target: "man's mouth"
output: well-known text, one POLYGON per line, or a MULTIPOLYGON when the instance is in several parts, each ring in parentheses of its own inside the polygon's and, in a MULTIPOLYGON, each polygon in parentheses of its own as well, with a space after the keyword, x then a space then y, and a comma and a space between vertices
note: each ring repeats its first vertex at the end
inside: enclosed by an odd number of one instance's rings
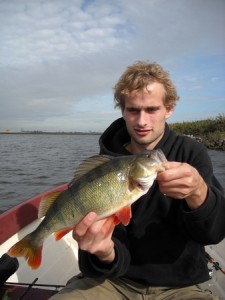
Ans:
POLYGON ((134 130, 138 136, 146 136, 150 131, 151 133, 152 129, 141 129, 138 128, 134 129, 134 130))

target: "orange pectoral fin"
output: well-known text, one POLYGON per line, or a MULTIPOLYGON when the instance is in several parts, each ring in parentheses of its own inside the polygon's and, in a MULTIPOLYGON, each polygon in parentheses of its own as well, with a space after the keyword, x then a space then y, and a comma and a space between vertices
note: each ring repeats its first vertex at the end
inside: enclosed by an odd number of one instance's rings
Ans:
MULTIPOLYGON (((129 206, 126 207, 118 211, 115 215, 115 216, 117 219, 118 220, 124 224, 125 226, 129 224, 132 214, 131 211, 131 207, 129 206)), ((115 218, 114 221, 115 223, 115 218)))
POLYGON ((60 240, 60 239, 72 230, 74 228, 66 228, 68 229, 64 229, 60 231, 54 233, 54 234, 56 241, 60 240))

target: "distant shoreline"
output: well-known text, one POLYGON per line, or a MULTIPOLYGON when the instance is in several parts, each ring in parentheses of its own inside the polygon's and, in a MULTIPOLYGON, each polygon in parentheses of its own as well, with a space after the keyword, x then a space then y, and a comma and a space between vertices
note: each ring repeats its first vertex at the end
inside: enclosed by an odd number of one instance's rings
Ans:
MULTIPOLYGON (((99 132, 38 132, 40 131, 36 132, 28 131, 30 132, 0 132, 0 135, 100 135, 103 133, 99 132)), ((200 142, 206 146, 206 148, 210 149, 211 150, 216 150, 225 151, 225 139, 220 139, 212 141, 210 141, 206 138, 197 137, 192 135, 186 135, 200 142)), ((183 134, 181 135, 185 135, 187 134, 183 134)))
POLYGON ((220 114, 215 118, 211 118, 204 120, 194 121, 190 122, 176 123, 170 124, 170 128, 178 134, 182 135, 186 135, 190 136, 200 142, 204 144, 208 149, 217 150, 221 150, 225 151, 225 116, 224 114, 220 114))
POLYGON ((51 132, 33 131, 15 132, 8 132, 4 131, 6 132, 0 132, 0 134, 9 135, 29 135, 27 134, 34 135, 100 135, 103 133, 99 132, 51 132))

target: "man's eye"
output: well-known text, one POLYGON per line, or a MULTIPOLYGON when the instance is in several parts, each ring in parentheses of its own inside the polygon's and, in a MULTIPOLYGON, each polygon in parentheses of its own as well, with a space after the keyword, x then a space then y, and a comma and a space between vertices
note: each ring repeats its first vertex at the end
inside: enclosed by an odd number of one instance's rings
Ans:
POLYGON ((139 111, 140 110, 133 108, 129 108, 131 109, 126 109, 130 112, 133 113, 138 113, 139 111))
POLYGON ((159 110, 159 108, 157 107, 151 107, 147 109, 148 114, 149 113, 153 113, 159 110))

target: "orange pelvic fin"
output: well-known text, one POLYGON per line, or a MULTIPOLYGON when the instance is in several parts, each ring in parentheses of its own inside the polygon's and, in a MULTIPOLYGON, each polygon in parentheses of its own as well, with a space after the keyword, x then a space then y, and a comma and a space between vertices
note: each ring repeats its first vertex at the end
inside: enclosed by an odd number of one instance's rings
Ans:
POLYGON ((60 239, 72 230, 74 228, 66 228, 68 229, 64 229, 60 231, 54 233, 54 234, 56 241, 60 240, 60 239))
POLYGON ((114 218, 114 222, 116 225, 120 222, 125 225, 125 226, 129 224, 132 214, 131 213, 131 208, 132 207, 128 206, 124 208, 123 208, 116 213, 114 218))
POLYGON ((24 257, 27 261, 29 265, 32 269, 36 269, 40 266, 42 258, 42 249, 43 245, 40 245, 36 247, 32 244, 32 240, 30 237, 30 235, 28 235, 20 241, 18 242, 8 250, 8 254, 11 256, 16 257, 24 257))

